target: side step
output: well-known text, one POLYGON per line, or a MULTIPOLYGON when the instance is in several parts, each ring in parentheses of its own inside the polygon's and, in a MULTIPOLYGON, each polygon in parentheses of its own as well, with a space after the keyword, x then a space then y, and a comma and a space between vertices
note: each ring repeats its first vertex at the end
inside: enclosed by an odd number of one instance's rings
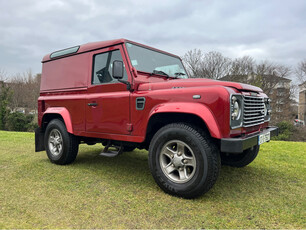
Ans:
POLYGON ((115 157, 119 155, 123 152, 123 147, 122 145, 118 146, 111 144, 111 143, 110 139, 107 144, 103 150, 99 155, 101 156, 110 157, 115 157))

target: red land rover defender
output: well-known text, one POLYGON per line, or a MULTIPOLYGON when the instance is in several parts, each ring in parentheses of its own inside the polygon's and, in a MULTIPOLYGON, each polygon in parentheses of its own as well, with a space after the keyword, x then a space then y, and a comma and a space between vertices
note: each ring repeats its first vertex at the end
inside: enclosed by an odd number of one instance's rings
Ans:
POLYGON ((62 165, 71 163, 76 159, 79 143, 91 144, 102 143, 105 147, 101 154, 105 156, 115 156, 125 151, 131 151, 136 148, 149 150, 149 167, 156 182, 166 193, 187 198, 194 198, 210 190, 216 181, 222 164, 238 167, 246 166, 256 158, 261 144, 270 140, 270 136, 278 134, 278 127, 269 127, 270 111, 269 99, 260 88, 244 84, 204 79, 189 78, 180 58, 172 54, 125 39, 91 43, 62 50, 46 55, 43 59, 40 95, 38 99, 38 121, 39 127, 35 132, 35 143, 36 151, 46 151, 51 162, 62 165))

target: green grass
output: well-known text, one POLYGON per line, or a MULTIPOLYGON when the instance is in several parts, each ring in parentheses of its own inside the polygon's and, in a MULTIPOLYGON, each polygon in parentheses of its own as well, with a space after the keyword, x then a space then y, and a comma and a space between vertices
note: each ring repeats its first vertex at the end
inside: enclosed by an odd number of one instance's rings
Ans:
POLYGON ((107 158, 98 156, 102 145, 89 146, 81 145, 78 157, 73 165, 61 166, 51 164, 44 152, 34 153, 34 133, 0 132, 0 228, 172 228, 306 228, 306 201, 305 196, 306 188, 305 184, 306 174, 306 143, 275 141, 262 145, 259 155, 256 160, 247 167, 238 169, 223 166, 218 181, 210 192, 195 200, 186 200, 168 195, 161 191, 149 173, 147 152, 137 150, 131 153, 127 153, 115 158, 107 158))

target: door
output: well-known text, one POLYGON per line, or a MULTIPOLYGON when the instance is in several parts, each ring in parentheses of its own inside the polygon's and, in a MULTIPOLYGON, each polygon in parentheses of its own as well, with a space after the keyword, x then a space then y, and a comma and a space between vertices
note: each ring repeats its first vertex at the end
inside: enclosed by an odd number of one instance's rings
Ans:
MULTIPOLYGON (((113 61, 118 60, 123 61, 125 68, 128 66, 121 45, 112 47, 93 52, 91 57, 93 63, 92 68, 91 83, 88 88, 88 92, 86 104, 86 132, 97 133, 120 134, 130 134, 128 128, 130 121, 130 91, 128 91, 126 85, 113 78, 112 73, 113 61)), ((124 68, 124 76, 123 80, 131 80, 130 72, 125 69, 124 68)))

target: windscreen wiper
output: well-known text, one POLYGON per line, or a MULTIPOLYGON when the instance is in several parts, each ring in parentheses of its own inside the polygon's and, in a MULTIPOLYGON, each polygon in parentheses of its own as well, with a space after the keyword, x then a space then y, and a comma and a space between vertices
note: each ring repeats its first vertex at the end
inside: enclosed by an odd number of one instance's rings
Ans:
POLYGON ((170 77, 172 78, 175 79, 181 78, 178 76, 183 76, 187 74, 180 72, 174 73, 175 76, 170 77))
POLYGON ((184 75, 185 75, 187 74, 180 72, 176 72, 178 73, 174 73, 174 74, 176 77, 184 75))
POLYGON ((154 71, 150 74, 153 75, 157 75, 155 74, 159 75, 163 75, 167 77, 168 79, 169 77, 170 76, 166 73, 162 71, 156 70, 152 70, 154 71))

